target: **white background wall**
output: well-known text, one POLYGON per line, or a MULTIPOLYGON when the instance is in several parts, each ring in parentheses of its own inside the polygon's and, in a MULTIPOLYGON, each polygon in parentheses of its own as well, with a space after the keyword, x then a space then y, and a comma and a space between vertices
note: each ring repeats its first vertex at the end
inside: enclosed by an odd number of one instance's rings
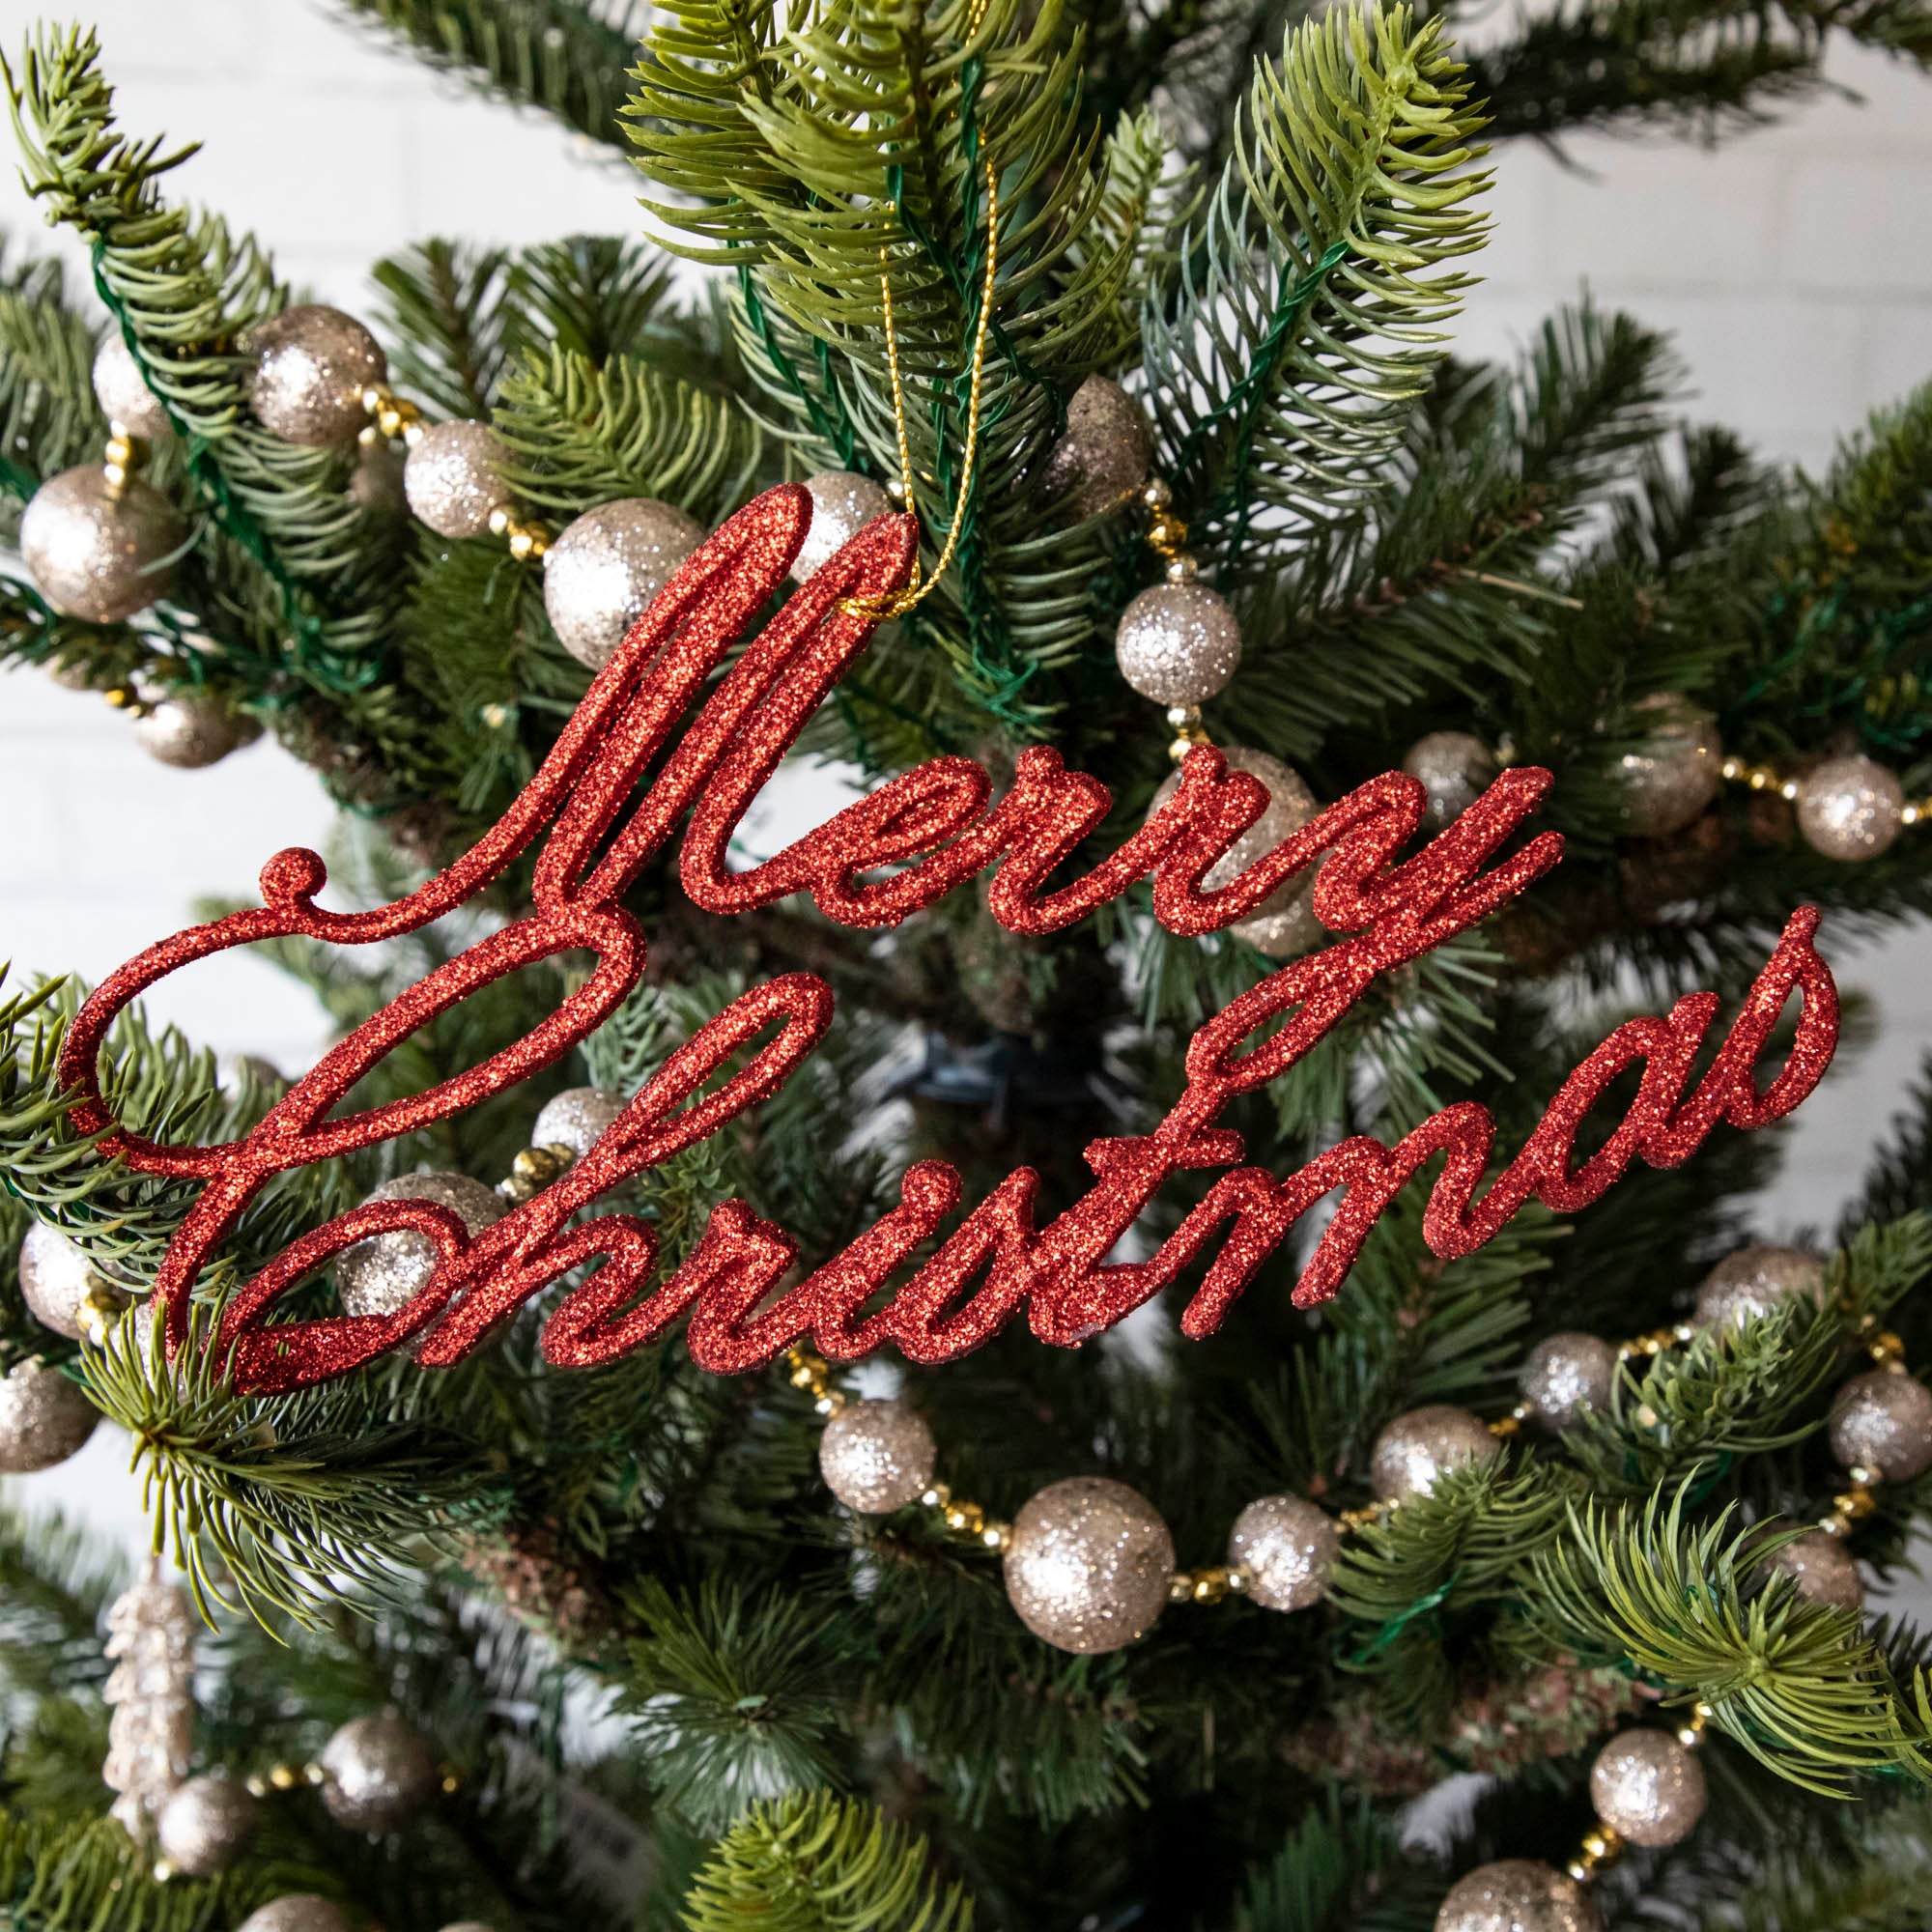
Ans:
MULTIPOLYGON (((1702 415, 1739 427, 1770 454, 1822 467, 1837 435, 1932 371, 1932 84, 1882 60, 1854 53, 1833 58, 1833 78, 1865 98, 1818 99, 1718 150, 1594 138, 1574 142, 1562 161, 1522 143, 1499 153, 1495 234, 1460 344, 1469 354, 1502 353, 1587 279, 1598 298, 1677 331, 1702 415)), ((635 178, 603 150, 479 100, 304 0, 88 0, 127 129, 204 141, 179 185, 270 242, 286 273, 319 297, 368 312, 367 262, 431 232, 508 242, 635 226, 635 178)), ((184 920, 194 894, 245 892, 270 850, 325 838, 328 817, 313 779, 267 742, 199 774, 151 764, 100 702, 17 671, 0 674, 0 944, 20 971, 69 969, 96 978, 184 920)), ((1884 1042, 1808 1101, 1782 1181, 1763 1211, 1769 1236, 1830 1221, 1932 1036, 1932 939, 1917 931, 1860 960, 1826 945, 1847 980, 1875 998, 1884 1042)), ((255 962, 233 956, 168 982, 153 1005, 204 1041, 300 1067, 320 1040, 306 998, 255 962)), ((126 1524, 138 1509, 116 1446, 103 1436, 77 1462, 29 1484, 126 1524)), ((0 222, 32 246, 44 233, 12 179, 0 185, 0 222)), ((19 0, 0 0, 9 49, 34 15, 19 0)))

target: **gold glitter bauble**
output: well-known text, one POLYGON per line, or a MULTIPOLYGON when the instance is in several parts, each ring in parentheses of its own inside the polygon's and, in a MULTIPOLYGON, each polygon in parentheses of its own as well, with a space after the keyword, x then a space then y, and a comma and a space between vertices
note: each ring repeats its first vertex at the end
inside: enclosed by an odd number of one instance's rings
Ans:
POLYGON ((1495 757, 1480 739, 1468 733, 1445 730, 1427 734, 1413 745, 1404 760, 1403 770, 1422 782, 1427 795, 1423 825, 1437 830, 1444 828, 1470 806, 1498 773, 1495 757))
POLYGON ((1228 1546, 1228 1565, 1247 1571, 1246 1596, 1263 1607, 1288 1612, 1311 1605, 1321 1599, 1342 1544, 1338 1524, 1315 1504, 1292 1493, 1262 1497, 1244 1508, 1235 1521, 1228 1546))
POLYGON ((172 558, 187 538, 186 526, 166 498, 138 477, 128 477, 117 492, 111 489, 100 464, 88 464, 65 470, 43 484, 26 506, 19 527, 17 550, 31 579, 45 601, 63 614, 103 624, 126 619, 166 594, 172 578, 172 558))
POLYGON ((676 569, 704 541, 704 528, 682 511, 653 498, 612 500, 583 514, 569 524, 551 546, 544 559, 544 602, 553 627, 565 650, 587 667, 600 669, 676 569))
POLYGON ((1833 1608, 1859 1608, 1863 1605, 1864 1587, 1856 1561, 1840 1539, 1818 1527, 1803 1533, 1766 1558, 1763 1567, 1770 1574, 1790 1577, 1802 1598, 1833 1608))
POLYGON ((93 388, 103 413, 128 435, 152 441, 167 435, 171 426, 164 407, 149 388, 133 355, 118 328, 110 327, 96 355, 92 370, 93 388))
POLYGON ((427 1804, 438 1787, 438 1774, 431 1747, 421 1734, 395 1714, 386 1712, 346 1722, 329 1738, 320 1757, 324 1803, 336 1823, 372 1834, 389 1832, 404 1824, 427 1804))
POLYGON ((1800 780, 1796 807, 1798 826, 1806 842, 1821 855, 1845 862, 1859 862, 1878 857, 1889 848, 1903 829, 1904 789, 1889 769, 1869 758, 1856 755, 1827 760, 1800 780))
POLYGON ((188 1778, 164 1802, 156 1822, 156 1850, 177 1874, 192 1877, 211 1877, 226 1869, 248 1844, 257 1825, 258 1803, 241 1781, 219 1771, 188 1778))
POLYGON ((1552 1867, 1538 1861, 1511 1859, 1489 1863, 1470 1872, 1451 1889, 1436 1916, 1434 1932, 1602 1932, 1603 1921, 1599 1909, 1579 1883, 1552 1867))
POLYGON ((1112 1651, 1136 1639, 1152 1624, 1167 1601, 1175 1554, 1167 1525, 1147 1499, 1123 1483, 1086 1476, 1055 1483, 1030 1499, 1015 1518, 1004 1562, 1005 1586, 1014 1609, 1036 1635, 1063 1650, 1085 1655, 1112 1651))
POLYGON ((27 1231, 18 1253, 18 1274, 21 1293, 29 1311, 46 1327, 69 1340, 81 1340, 87 1334, 90 1310, 107 1311, 128 1305, 128 1293, 99 1275, 80 1247, 53 1227, 37 1222, 27 1231))
POLYGON ((859 530, 878 517, 893 513, 895 505, 885 490, 872 479, 849 470, 827 470, 809 476, 804 484, 812 500, 812 518, 790 573, 794 581, 804 583, 859 530))
POLYGON ((99 1419, 98 1411, 75 1382, 36 1356, 18 1362, 0 1381, 0 1473, 27 1473, 57 1465, 78 1451, 91 1436, 99 1419))
POLYGON ((887 1514, 913 1502, 931 1485, 937 1450, 928 1425, 909 1405, 893 1399, 852 1402, 829 1420, 819 1439, 818 1462, 823 1479, 841 1503, 863 1514, 887 1514))
POLYGON ((1650 725, 1645 749, 1626 753, 1621 760, 1625 819, 1630 830, 1640 837, 1663 837, 1684 829, 1708 807, 1721 783, 1722 747, 1711 716, 1678 694, 1658 694, 1640 700, 1633 710, 1650 725))
POLYGON ((1070 490, 1069 508, 1080 520, 1096 516, 1131 497, 1148 481, 1153 445, 1145 408, 1118 384, 1102 376, 1091 376, 1082 383, 1067 405, 1065 433, 1053 447, 1043 473, 1042 492, 1052 499, 1070 490))
POLYGON ((344 493, 359 509, 385 519, 398 519, 408 511, 408 501, 404 479, 405 465, 385 438, 361 444, 344 493))
POLYGON ((1650 1849, 1677 1844, 1694 1829, 1706 1808, 1708 1794, 1704 1774, 1693 1750, 1667 1732, 1652 1728, 1632 1728, 1611 1739, 1599 1752, 1590 1775, 1590 1795, 1600 1819, 1630 1843, 1650 1849))
POLYGON ((1371 1459, 1371 1481, 1377 1495, 1387 1502, 1430 1493, 1438 1478, 1449 1469, 1489 1461, 1498 1451, 1500 1444, 1476 1415, 1449 1405, 1430 1405, 1406 1413, 1389 1424, 1376 1440, 1371 1459))
POLYGON ((372 334, 355 318, 325 304, 298 304, 249 330, 242 348, 257 360, 249 400, 261 424, 288 442, 311 446, 336 446, 352 440, 365 423, 362 391, 384 381, 387 361, 372 334))
POLYGON ((538 1113, 531 1131, 531 1145, 542 1149, 558 1144, 569 1148, 575 1157, 582 1159, 628 1104, 622 1096, 592 1087, 567 1089, 551 1098, 538 1113))
POLYGON ((1699 1326, 1734 1327, 1761 1318, 1792 1298, 1806 1297, 1817 1303, 1824 1297, 1824 1273, 1821 1262, 1813 1255, 1792 1247, 1758 1242, 1727 1256, 1712 1269, 1698 1289, 1693 1319, 1699 1326))
MULTIPOLYGON (((412 1229, 400 1229, 355 1243, 337 1256, 333 1272, 343 1311, 352 1316, 389 1316, 401 1311, 427 1283, 437 1266, 438 1249, 431 1236, 412 1229)), ((501 1216, 508 1205, 490 1186, 460 1174, 426 1170, 396 1177, 372 1190, 365 1202, 426 1200, 456 1211, 469 1235, 476 1236, 501 1216)))
POLYGON ((1133 690, 1164 706, 1195 705, 1207 701, 1226 686, 1239 664, 1242 646, 1237 622, 1227 601, 1202 583, 1163 582, 1142 591, 1125 607, 1117 629, 1116 649, 1121 673, 1133 690))
POLYGON ((1855 1378, 1840 1389, 1830 1411, 1829 1434, 1833 1455, 1846 1466, 1869 1469, 1886 1482, 1907 1482, 1932 1467, 1932 1390, 1909 1374, 1881 1370, 1855 1378))
POLYGON ((207 691, 186 687, 176 687, 147 705, 134 723, 131 732, 138 747, 158 762, 181 769, 197 769, 212 765, 239 747, 250 735, 242 720, 225 700, 207 691))
POLYGON ((1614 1390, 1618 1364, 1617 1349, 1599 1338, 1582 1332, 1563 1332, 1546 1338, 1531 1350, 1519 1377, 1519 1391, 1522 1401, 1543 1426, 1558 1432, 1569 1427, 1586 1411, 1608 1409, 1614 1390))
MULTIPOLYGON (((1266 753, 1237 746, 1220 748, 1230 768, 1257 778, 1268 791, 1269 801, 1260 817, 1206 873, 1203 886, 1211 891, 1225 886, 1308 822, 1321 809, 1313 793, 1295 772, 1266 753)), ((1288 880, 1251 915, 1229 928, 1234 934, 1274 957, 1288 957, 1308 950, 1325 931, 1313 913, 1311 899, 1316 867, 1312 866, 1288 880)), ((1154 793, 1150 817, 1169 802, 1181 781, 1177 771, 1154 793)))
POLYGON ((511 500, 500 472, 510 454, 491 427, 476 421, 449 421, 426 429, 410 451, 405 468, 405 487, 410 510, 434 532, 448 539, 473 538, 488 532, 492 511, 511 500))
POLYGON ((259 1908, 241 1922, 236 1932, 352 1932, 350 1920, 341 1907, 331 1899, 319 1894, 298 1893, 283 1895, 259 1908))

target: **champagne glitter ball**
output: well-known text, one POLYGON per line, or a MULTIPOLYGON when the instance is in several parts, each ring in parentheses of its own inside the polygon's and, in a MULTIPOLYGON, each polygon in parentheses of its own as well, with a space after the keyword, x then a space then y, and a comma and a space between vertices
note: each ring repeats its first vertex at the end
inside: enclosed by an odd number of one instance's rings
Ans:
POLYGON ((1291 1611, 1311 1605, 1324 1595, 1330 1571, 1341 1549, 1340 1530, 1334 1520, 1312 1502, 1291 1493, 1262 1497, 1241 1510, 1230 1534, 1228 1566, 1244 1568, 1248 1572, 1247 1596, 1258 1605, 1280 1611, 1291 1611))
POLYGON ((99 1419, 97 1410, 76 1383, 36 1356, 18 1362, 0 1381, 0 1474, 27 1473, 54 1466, 77 1452, 91 1436, 99 1419))
POLYGON ((1860 1608, 1864 1599, 1863 1583, 1856 1562, 1840 1538, 1816 1527, 1792 1540, 1766 1559, 1763 1567, 1768 1573, 1792 1578, 1801 1598, 1832 1607, 1860 1608))
POLYGON ((449 421, 427 428, 410 451, 405 467, 405 488, 410 510, 435 533, 449 539, 474 538, 488 532, 492 510, 509 502, 509 494, 500 478, 509 454, 495 431, 476 421, 449 421))
POLYGON ((394 1714, 387 1712, 352 1720, 339 1728, 327 1741, 319 1760, 324 1776, 322 1789, 325 1804, 338 1824, 372 1834, 393 1831, 427 1805, 438 1785, 437 1769, 429 1744, 415 1729, 394 1714))
POLYGON ((1371 1481, 1377 1495, 1387 1502, 1430 1493, 1438 1478, 1449 1469, 1488 1461, 1497 1452, 1500 1444, 1477 1416, 1457 1406, 1432 1404, 1398 1417, 1385 1428, 1376 1441, 1371 1457, 1371 1481))
POLYGON ((1677 694, 1658 694, 1640 700, 1634 708, 1649 728, 1645 749, 1626 753, 1621 760, 1626 824, 1637 836, 1660 837, 1678 832, 1701 814, 1715 796, 1721 781, 1722 747, 1710 715, 1677 694))
POLYGON ((702 542, 705 532, 696 521, 666 502, 641 498, 611 501, 586 512, 568 525, 548 550, 544 564, 544 605, 560 642, 571 655, 594 670, 608 661, 627 632, 677 568, 702 542))
POLYGON ((1587 1410, 1608 1408, 1614 1391, 1618 1361, 1616 1348, 1597 1337, 1575 1331, 1548 1336, 1531 1350, 1519 1377, 1519 1391, 1523 1403, 1546 1428, 1556 1431, 1567 1429, 1587 1410))
POLYGON ((342 1907, 321 1894, 298 1893, 283 1895, 259 1908, 241 1922, 236 1932, 353 1932, 350 1921, 342 1907))
POLYGON ((1736 1326, 1759 1319, 1791 1298, 1804 1296, 1816 1301, 1823 1299, 1824 1278, 1822 1264, 1816 1257, 1797 1248, 1761 1243, 1747 1246, 1723 1259, 1709 1272, 1698 1291, 1693 1319, 1699 1326, 1736 1326))
POLYGON ((226 701, 208 691, 179 686, 146 706, 134 723, 131 733, 141 749, 159 763, 182 769, 198 769, 213 764, 239 747, 248 735, 245 725, 226 701))
POLYGON ((1447 1894, 1435 1921, 1435 1932, 1602 1932, 1603 1920, 1598 1908, 1583 1887, 1564 1873, 1538 1861, 1511 1859, 1480 1866, 1459 1881, 1447 1894))
POLYGON ((167 499, 138 477, 129 477, 115 494, 100 464, 88 464, 64 470, 39 487, 22 515, 17 541, 18 553, 37 589, 59 613, 103 624, 125 619, 167 593, 172 575, 172 557, 186 539, 186 526, 167 499))
POLYGON ((1854 755, 1827 760, 1800 781, 1796 807, 1799 828, 1806 842, 1823 856, 1850 863, 1876 858, 1889 849, 1903 829, 1904 791, 1895 775, 1871 758, 1854 755))
POLYGON ((323 304, 298 304, 251 329, 242 347, 257 359, 250 399, 256 417, 273 434, 292 443, 316 446, 340 445, 355 438, 366 419, 361 393, 386 377, 386 360, 373 335, 350 315, 323 304))
POLYGON ((531 1129, 531 1145, 541 1148, 561 1145, 569 1148, 575 1157, 582 1158, 617 1118, 627 1103, 623 1096, 591 1087, 566 1089, 549 1100, 539 1112, 531 1129))
POLYGON ((1590 1796, 1600 1818, 1629 1842, 1648 1849, 1677 1844, 1693 1830, 1706 1808, 1708 1794, 1704 1774, 1693 1750, 1668 1732, 1652 1728, 1632 1728, 1611 1739, 1597 1755, 1590 1776, 1590 1796))
MULTIPOLYGON (((1221 748, 1229 767, 1256 777, 1267 789, 1270 799, 1262 815, 1206 873, 1203 884, 1210 890, 1225 886, 1313 818, 1321 807, 1301 777, 1279 760, 1261 751, 1236 746, 1221 748)), ((1238 937, 1275 957, 1287 957, 1308 950, 1324 931, 1313 913, 1311 900, 1316 867, 1311 867, 1283 884, 1253 915, 1229 928, 1238 937)), ((1178 772, 1169 777, 1154 794, 1149 816, 1166 805, 1181 781, 1178 772)))
POLYGON ((168 434, 171 425, 164 408, 146 384, 133 355, 118 327, 109 327, 97 353, 92 369, 93 389, 103 413, 129 435, 152 441, 168 434))
POLYGON ((1148 482, 1151 457, 1151 437, 1145 409, 1118 384, 1102 376, 1091 376, 1082 383, 1067 405, 1065 432, 1051 451, 1043 475, 1043 495, 1056 498, 1070 489, 1069 508, 1078 519, 1092 518, 1122 502, 1148 482))
POLYGON ((826 470, 808 477, 804 484, 812 500, 812 518, 789 575, 798 582, 805 582, 858 531, 878 517, 892 513, 895 507, 886 491, 872 479, 849 470, 826 470))
MULTIPOLYGON (((343 1310, 353 1316, 391 1315, 401 1310, 429 1280, 437 1262, 437 1246, 428 1236, 407 1228, 373 1236, 343 1251, 335 1262, 335 1280, 343 1310)), ((365 1198, 369 1202, 415 1199, 431 1201, 456 1211, 469 1235, 478 1235, 505 1212, 506 1204, 490 1186, 460 1174, 426 1170, 400 1176, 379 1185, 365 1198)))
POLYGON ((156 1822, 156 1848, 160 1856, 179 1875, 209 1878, 226 1869, 245 1848, 257 1826, 257 1802, 242 1782, 223 1772, 213 1772, 187 1779, 166 1800, 156 1822))
POLYGON ((1481 740, 1468 733, 1446 730, 1427 734, 1413 745, 1404 760, 1403 770, 1422 782, 1427 796, 1423 824, 1440 831, 1472 804, 1498 773, 1493 755, 1481 740))
POLYGON ((1141 592, 1125 607, 1117 629, 1116 647, 1120 670, 1131 687, 1157 704, 1172 706, 1201 704, 1224 688, 1235 673, 1241 656, 1241 639, 1235 614, 1225 599, 1205 585, 1192 582, 1159 583, 1141 592))
POLYGON ((1830 1414, 1829 1431, 1833 1453, 1845 1466, 1870 1469, 1886 1482, 1909 1481, 1932 1466, 1932 1390, 1909 1374, 1882 1370, 1855 1378, 1838 1392, 1830 1414))
POLYGON ((1027 1501, 1014 1521, 1004 1562, 1005 1586, 1015 1610, 1034 1634, 1056 1647, 1081 1655, 1113 1651, 1136 1639, 1152 1624, 1167 1601, 1175 1554, 1168 1527, 1147 1499, 1126 1485, 1104 1478, 1081 1477, 1055 1483, 1027 1501))
POLYGON ((43 1325, 69 1340, 81 1340, 86 1333, 89 1304, 104 1309, 126 1305, 128 1298, 125 1292, 99 1277, 81 1249, 59 1231, 38 1222, 31 1226, 20 1246, 18 1258, 19 1286, 28 1309, 43 1325))
POLYGON ((820 1437, 818 1459, 821 1475, 838 1499, 860 1514, 886 1514, 909 1504, 930 1486, 936 1460, 936 1445, 927 1424, 909 1405, 894 1399, 851 1402, 828 1422, 820 1437))
POLYGON ((380 439, 360 445, 345 493, 358 508, 386 519, 400 518, 407 512, 408 502, 404 477, 405 464, 386 440, 380 439))

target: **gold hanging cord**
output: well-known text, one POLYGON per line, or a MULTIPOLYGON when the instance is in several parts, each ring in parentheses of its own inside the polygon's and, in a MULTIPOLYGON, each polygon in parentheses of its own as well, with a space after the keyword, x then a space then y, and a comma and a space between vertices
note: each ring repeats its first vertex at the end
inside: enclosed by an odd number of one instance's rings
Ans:
MULTIPOLYGON (((989 157, 984 161, 987 232, 983 279, 972 353, 965 443, 956 497, 961 502, 970 487, 976 460, 985 347, 995 295, 998 208, 996 175, 989 157)), ((880 247, 880 281, 902 491, 904 514, 916 514, 913 468, 910 453, 904 391, 895 326, 889 249, 880 247)), ((930 578, 924 578, 916 553, 911 581, 903 589, 876 598, 847 598, 839 607, 849 613, 877 621, 903 615, 918 606, 936 585, 951 564, 959 540, 961 518, 956 510, 930 578)))

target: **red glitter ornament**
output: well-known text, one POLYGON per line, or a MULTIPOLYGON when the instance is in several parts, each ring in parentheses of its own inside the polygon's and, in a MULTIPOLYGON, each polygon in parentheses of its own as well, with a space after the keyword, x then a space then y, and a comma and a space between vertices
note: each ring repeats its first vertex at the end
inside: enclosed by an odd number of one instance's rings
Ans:
POLYGON ((172 1350, 185 1338, 187 1297, 211 1256, 270 1176, 431 1125, 554 1063, 609 1017, 643 971, 646 938, 620 898, 688 813, 678 875, 695 903, 725 916, 807 892, 829 918, 855 927, 893 925, 999 862, 987 893, 993 918, 1019 934, 1057 932, 1151 875, 1155 917, 1176 933, 1203 935, 1240 921, 1324 853, 1313 906, 1338 942, 1269 976, 1198 1031, 1186 1053, 1187 1089, 1155 1129, 1088 1148, 1095 1185, 1041 1228, 1037 1173, 1017 1170, 941 1238, 962 1190, 951 1166, 926 1160, 903 1176, 900 1206, 767 1306, 797 1256, 790 1236, 735 1200, 719 1206, 684 1264, 658 1285, 655 1231, 630 1214, 571 1223, 610 1188, 673 1156, 778 1090, 822 1037, 833 1014, 830 988, 803 973, 748 991, 678 1049, 571 1170, 477 1235, 430 1201, 371 1202, 302 1236, 229 1298, 214 1336, 242 1389, 282 1391, 340 1375, 413 1337, 424 1368, 460 1362, 530 1298, 580 1265, 598 1265, 549 1316, 543 1350, 558 1366, 597 1365, 652 1341, 688 1313, 692 1358, 720 1374, 755 1368, 808 1334, 829 1357, 850 1361, 890 1342, 916 1362, 949 1361, 981 1344, 1022 1310, 1039 1340, 1070 1347, 1109 1326, 1173 1281, 1225 1224, 1228 1234, 1182 1319, 1188 1335, 1208 1334, 1302 1213, 1338 1187, 1345 1195, 1293 1291, 1297 1306, 1334 1295, 1379 1212, 1433 1154, 1447 1155, 1425 1216, 1425 1238, 1444 1258, 1480 1247, 1532 1196, 1564 1212, 1588 1205, 1638 1156, 1659 1167, 1681 1163, 1720 1120, 1747 1128, 1782 1117, 1816 1086, 1836 1041, 1836 991, 1811 943, 1818 915, 1801 908, 1702 1081, 1684 1098, 1692 1060, 1717 1012, 1713 994, 1621 1027, 1579 1066, 1518 1156, 1475 1198, 1494 1146, 1492 1117, 1472 1102, 1443 1110, 1392 1148, 1357 1135, 1283 1179, 1242 1166, 1241 1136, 1214 1122, 1232 1098, 1291 1069, 1380 975, 1438 946, 1522 892, 1561 858, 1555 834, 1504 849, 1551 783, 1539 769, 1506 771, 1446 830, 1406 860, 1424 810, 1419 781, 1393 772, 1355 789, 1215 892, 1203 878, 1266 807, 1265 788, 1205 747, 1190 753, 1168 804, 1089 873, 1049 891, 1047 882, 1106 816, 1110 793, 1045 748, 1028 750, 998 805, 980 766, 947 756, 907 771, 756 867, 733 874, 725 855, 741 817, 873 628, 847 601, 882 597, 907 581, 917 539, 911 519, 882 517, 837 553, 742 651, 673 744, 673 730, 786 576, 811 515, 806 491, 784 485, 740 511, 681 567, 598 676, 535 778, 476 846, 412 895, 375 911, 341 916, 313 904, 327 872, 312 851, 284 850, 262 868, 264 906, 176 934, 112 975, 76 1015, 61 1060, 77 1127, 138 1170, 208 1182, 172 1240, 154 1291, 172 1350), (547 826, 528 913, 450 959, 336 1044, 242 1140, 213 1147, 155 1144, 115 1122, 102 1096, 99 1056, 115 1014, 180 966, 259 939, 298 934, 334 945, 364 945, 418 929, 486 889, 547 826), (426 1092, 334 1120, 347 1093, 408 1036, 506 973, 572 949, 597 955, 590 978, 512 1047, 426 1092), (394 1315, 272 1321, 280 1296, 354 1241, 407 1227, 431 1238, 439 1260, 427 1284, 394 1315), (1174 1173, 1230 1168, 1153 1257, 1124 1265, 1104 1261, 1174 1173), (1577 1126, 1619 1070, 1642 1062, 1638 1096, 1604 1150, 1573 1168, 1577 1126), (1753 1068, 1790 993, 1803 999, 1794 1052, 1763 1093, 1753 1068), (894 1271, 930 1241, 938 1248, 884 1309, 863 1313, 894 1271), (702 1099, 705 1084, 747 1052, 746 1063, 702 1099))

